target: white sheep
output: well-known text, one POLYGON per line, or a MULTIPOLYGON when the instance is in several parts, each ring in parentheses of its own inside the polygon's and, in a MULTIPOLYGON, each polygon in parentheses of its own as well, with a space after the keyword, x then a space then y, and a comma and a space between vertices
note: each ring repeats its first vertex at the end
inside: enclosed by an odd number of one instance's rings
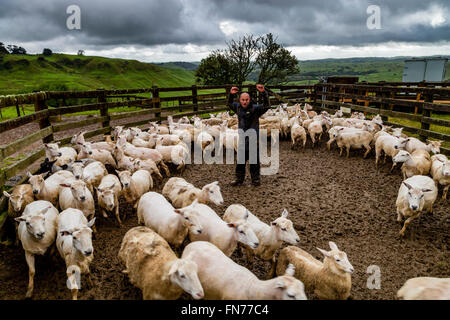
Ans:
POLYGON ((420 215, 422 211, 432 213, 432 207, 437 197, 438 191, 433 179, 427 176, 419 175, 415 175, 403 181, 399 189, 398 196, 396 201, 397 215, 397 221, 401 223, 403 217, 407 218, 404 223, 403 227, 400 232, 400 236, 404 236, 407 225, 414 219, 420 215))
POLYGON ((112 166, 113 168, 117 168, 117 164, 112 155, 109 151, 101 149, 93 149, 90 142, 86 142, 81 145, 81 149, 79 153, 78 152, 77 160, 80 160, 85 158, 89 158, 94 159, 103 163, 104 164, 108 164, 112 166))
POLYGON ((95 224, 95 218, 88 222, 82 211, 74 208, 68 208, 60 213, 58 217, 58 229, 56 241, 56 246, 60 255, 64 259, 66 266, 66 272, 72 295, 72 300, 77 300, 78 288, 78 281, 81 274, 86 274, 89 286, 93 286, 89 266, 93 259, 92 231, 91 227, 95 224))
POLYGON ((34 196, 38 200, 45 200, 49 201, 56 207, 58 207, 58 203, 59 193, 61 189, 60 183, 75 181, 75 177, 71 172, 64 170, 55 173, 46 179, 43 178, 44 174, 36 175, 32 175, 29 171, 27 174, 30 183, 32 187, 34 196))
POLYGON ((364 158, 366 158, 371 149, 370 143, 372 142, 373 136, 370 132, 363 130, 359 131, 347 132, 343 131, 342 127, 341 129, 334 133, 334 137, 340 150, 340 157, 342 154, 343 149, 345 146, 347 153, 347 159, 349 156, 349 152, 351 148, 356 148, 358 149, 363 147, 367 150, 364 154, 364 158))
MULTIPOLYGON (((378 163, 381 155, 383 151, 384 154, 384 163, 386 163, 386 157, 388 156, 394 158, 401 149, 405 148, 408 141, 408 139, 399 138, 392 136, 388 134, 388 135, 379 136, 375 143, 376 159, 376 168, 378 168, 378 163)), ((397 163, 393 161, 393 163, 390 171, 392 172, 397 163)))
POLYGON ((158 138, 156 141, 156 145, 155 149, 161 154, 165 163, 172 163, 177 165, 177 171, 183 171, 185 167, 186 160, 189 152, 185 146, 181 144, 175 145, 170 145, 166 146, 162 145, 162 138, 158 138))
POLYGON ((428 152, 424 150, 418 149, 411 154, 407 151, 401 149, 394 158, 393 156, 393 162, 396 163, 403 162, 401 169, 404 180, 415 175, 426 175, 430 172, 431 168, 431 158, 428 152))
MULTIPOLYGON (((74 149, 79 152, 81 148, 81 145, 86 142, 84 136, 85 133, 86 132, 82 131, 77 134, 74 135, 71 140, 71 144, 72 144, 74 149)), ((109 141, 99 141, 101 142, 91 142, 91 147, 92 149, 105 150, 112 152, 115 144, 109 141)), ((108 140, 109 135, 108 137, 107 135, 107 140, 108 140)))
POLYGON ((275 269, 275 253, 281 246, 285 242, 292 245, 297 245, 300 241, 299 237, 294 228, 291 220, 287 219, 288 213, 286 209, 284 209, 280 217, 271 222, 270 226, 259 219, 247 209, 243 206, 239 204, 232 204, 227 208, 223 217, 224 221, 232 223, 241 220, 246 220, 256 235, 259 241, 259 246, 255 249, 247 248, 247 258, 250 263, 253 263, 253 255, 256 255, 262 259, 271 262, 271 267, 268 276, 273 276, 275 269))
POLYGON ((172 204, 176 208, 188 207, 196 198, 199 203, 207 204, 211 202, 217 205, 222 205, 223 199, 217 180, 204 186, 200 189, 189 183, 184 179, 179 177, 171 177, 166 183, 163 188, 162 193, 172 204))
POLYGON ((77 152, 74 148, 70 147, 65 147, 59 148, 58 143, 52 143, 50 144, 44 144, 46 155, 46 159, 47 157, 49 161, 53 161, 56 160, 56 161, 53 166, 61 167, 75 161, 77 157, 77 152))
MULTIPOLYGON (((94 200, 92 194, 87 187, 85 182, 81 180, 76 180, 70 183, 69 182, 61 183, 60 186, 62 187, 59 193, 59 202, 61 210, 65 210, 69 208, 74 208, 83 211, 85 217, 89 220, 93 219, 95 215, 95 205, 94 200)), ((94 230, 95 232, 95 225, 94 230)))
POLYGON ((21 184, 15 186, 12 191, 11 194, 3 190, 3 195, 8 198, 8 218, 15 227, 16 238, 15 243, 17 247, 19 239, 18 236, 18 223, 15 222, 14 219, 21 216, 26 206, 30 203, 34 201, 34 198, 31 184, 21 184))
POLYGON ((134 164, 134 170, 141 170, 139 169, 147 170, 150 174, 155 175, 157 179, 161 182, 163 178, 156 164, 153 160, 149 159, 145 160, 135 159, 134 164))
POLYGON ((422 277, 418 277, 416 278, 412 278, 407 280, 397 293, 397 297, 404 300, 450 300, 450 278, 422 277))
POLYGON ((196 214, 200 224, 202 225, 202 233, 193 232, 189 232, 189 237, 191 241, 207 241, 214 244, 228 256, 231 256, 237 246, 238 242, 242 243, 249 246, 254 249, 258 248, 259 242, 257 237, 247 221, 244 219, 228 223, 221 219, 213 209, 204 204, 198 203, 196 199, 192 204, 186 207, 179 209, 183 214, 188 213, 196 214))
POLYGON ((407 152, 412 153, 417 150, 422 150, 436 154, 440 153, 440 148, 442 141, 438 140, 439 141, 426 140, 426 144, 419 140, 419 139, 412 137, 410 137, 405 149, 407 152))
POLYGON ((147 192, 139 199, 137 210, 138 224, 142 224, 154 230, 173 246, 178 247, 182 244, 188 233, 188 229, 195 233, 202 233, 202 227, 195 212, 187 211, 182 212, 182 211, 173 207, 161 194, 154 192, 147 192))
POLYGON ((444 186, 442 197, 442 200, 445 200, 447 197, 447 193, 450 186, 450 162, 445 155, 440 154, 438 155, 433 155, 431 158, 432 163, 431 170, 431 175, 436 184, 436 185, 440 185, 444 186))
POLYGON ((125 170, 134 171, 135 167, 135 161, 132 157, 126 156, 122 148, 118 145, 116 145, 113 150, 112 154, 114 157, 117 163, 117 169, 121 170, 125 170))
POLYGON ((290 134, 291 132, 291 138, 292 142, 291 149, 292 149, 302 141, 303 145, 303 149, 305 148, 307 140, 307 134, 305 128, 301 125, 300 116, 296 116, 292 119, 295 119, 292 124, 290 134))
POLYGON ((276 269, 277 275, 283 274, 290 263, 295 266, 295 277, 303 282, 307 291, 314 291, 315 295, 320 299, 333 300, 345 300, 350 296, 351 288, 351 275, 354 271, 353 267, 350 263, 345 252, 339 250, 336 244, 330 241, 329 245, 332 250, 328 251, 317 248, 324 256, 323 262, 316 259, 309 253, 295 246, 289 246, 281 250, 278 260, 276 269))
POLYGON ((188 244, 185 248, 181 258, 195 262, 198 267, 198 275, 204 291, 205 299, 224 300, 306 300, 303 283, 293 277, 294 269, 292 266, 286 270, 284 275, 268 280, 260 280, 249 270, 233 261, 214 245, 208 242, 202 241, 198 241, 188 244))
POLYGON ((119 198, 122 192, 121 184, 119 179, 116 175, 108 174, 102 178, 100 185, 96 189, 99 208, 104 218, 108 218, 108 212, 114 212, 116 219, 120 226, 122 226, 122 222, 120 218, 119 205, 119 198))
POLYGON ((116 171, 118 175, 123 188, 122 193, 127 203, 133 204, 133 208, 136 209, 137 207, 138 201, 141 196, 148 191, 153 188, 153 181, 150 173, 146 170, 138 170, 132 174, 130 171, 116 171))
POLYGON ((48 248, 54 243, 57 230, 57 221, 58 211, 49 201, 37 200, 27 205, 22 215, 14 220, 19 221, 18 236, 25 252, 25 257, 29 270, 29 279, 28 288, 26 294, 26 298, 31 298, 34 287, 35 263, 35 255, 44 255, 48 248))
POLYGON ((176 255, 170 247, 166 240, 151 229, 143 226, 131 228, 124 236, 118 256, 121 262, 125 267, 124 273, 128 274, 131 283, 142 290, 143 300, 159 300, 163 299, 172 300, 178 299, 184 291, 188 293, 195 299, 201 299, 204 295, 203 289, 199 280, 197 273, 197 266, 194 262, 184 259, 178 259, 176 255))

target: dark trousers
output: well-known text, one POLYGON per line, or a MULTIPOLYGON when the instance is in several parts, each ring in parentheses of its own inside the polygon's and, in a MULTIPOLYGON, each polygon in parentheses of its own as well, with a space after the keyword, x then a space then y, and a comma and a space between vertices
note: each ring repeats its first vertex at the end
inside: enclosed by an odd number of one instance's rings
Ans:
MULTIPOLYGON (((246 139, 245 144, 245 162, 243 163, 238 163, 237 162, 235 171, 236 177, 237 180, 242 181, 245 179, 246 168, 246 164, 250 159, 250 155, 249 157, 250 152, 248 139, 246 139)), ((255 181, 260 180, 260 168, 259 147, 259 142, 258 140, 257 145, 256 163, 250 163, 250 174, 252 181, 255 181)), ((238 159, 239 161, 239 156, 238 159)))

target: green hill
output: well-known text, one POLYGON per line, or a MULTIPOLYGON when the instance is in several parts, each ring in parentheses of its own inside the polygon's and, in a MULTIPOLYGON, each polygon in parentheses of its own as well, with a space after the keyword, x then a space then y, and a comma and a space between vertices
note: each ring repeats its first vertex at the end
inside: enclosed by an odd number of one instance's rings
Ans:
POLYGON ((102 88, 108 89, 133 88, 142 88, 154 85, 162 87, 185 86, 194 84, 195 80, 193 72, 182 68, 169 68, 149 63, 145 63, 135 60, 115 59, 92 56, 82 56, 62 54, 53 54, 52 56, 34 55, 0 55, 0 95, 30 92, 34 90, 82 90, 102 88))

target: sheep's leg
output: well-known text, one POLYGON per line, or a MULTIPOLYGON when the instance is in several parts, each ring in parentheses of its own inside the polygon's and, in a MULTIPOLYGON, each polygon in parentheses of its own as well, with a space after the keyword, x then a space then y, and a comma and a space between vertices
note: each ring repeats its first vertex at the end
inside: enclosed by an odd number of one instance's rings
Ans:
POLYGON ((343 148, 344 147, 339 147, 340 151, 339 156, 341 157, 342 156, 343 148))
POLYGON ((390 172, 392 173, 394 169, 396 166, 396 162, 393 162, 390 172))
POLYGON ((334 141, 331 139, 327 142, 327 146, 328 150, 331 150, 331 143, 334 141))
POLYGON ((444 187, 443 191, 442 200, 446 200, 447 198, 448 188, 449 190, 450 185, 448 185, 444 187))
POLYGON ((384 157, 383 164, 386 164, 386 161, 387 155, 388 154, 384 153, 384 157))
POLYGON ((31 298, 33 293, 34 285, 35 265, 35 260, 34 255, 26 251, 25 254, 26 261, 28 265, 29 271, 29 281, 27 290, 26 294, 26 298, 31 298))
POLYGON ((322 136, 322 131, 319 135, 318 139, 318 143, 320 141, 322 136))
POLYGON ((315 141, 315 134, 311 132, 310 135, 312 142, 312 147, 314 147, 315 141))
POLYGON ((165 164, 162 159, 159 164, 160 166, 164 171, 167 177, 170 177, 170 171, 166 164, 165 164))
POLYGON ((119 227, 122 227, 122 223, 120 218, 119 209, 119 205, 116 205, 115 210, 115 215, 117 220, 119 224, 119 227))
POLYGON ((15 229, 15 237, 16 235, 14 244, 17 248, 19 245, 19 241, 18 230, 18 226, 19 224, 18 223, 14 221, 15 229))
POLYGON ((350 146, 346 146, 346 155, 348 159, 349 157, 350 146))
POLYGON ((93 288, 93 282, 91 274, 89 268, 86 275, 86 277, 87 283, 89 288, 93 288))
POLYGON ((247 260, 251 267, 252 265, 253 267, 254 257, 253 253, 251 249, 252 248, 247 247, 246 246, 247 260))
POLYGON ((411 221, 418 216, 411 216, 413 217, 409 217, 404 223, 403 227, 399 233, 400 236, 403 237, 405 233, 406 228, 411 221))
POLYGON ((402 217, 403 217, 400 211, 400 210, 397 209, 397 222, 401 222, 402 221, 402 217))
POLYGON ((306 137, 303 141, 303 149, 305 149, 306 144, 307 140, 306 137))
POLYGON ((366 158, 368 154, 371 150, 371 149, 370 145, 367 145, 366 147, 365 145, 366 151, 363 158, 366 158))
POLYGON ((275 256, 273 256, 270 262, 270 265, 271 263, 270 269, 267 275, 267 280, 272 279, 275 275, 275 271, 276 263, 275 256))
POLYGON ((101 208, 101 210, 100 210, 104 218, 108 218, 108 216, 105 209, 101 208))

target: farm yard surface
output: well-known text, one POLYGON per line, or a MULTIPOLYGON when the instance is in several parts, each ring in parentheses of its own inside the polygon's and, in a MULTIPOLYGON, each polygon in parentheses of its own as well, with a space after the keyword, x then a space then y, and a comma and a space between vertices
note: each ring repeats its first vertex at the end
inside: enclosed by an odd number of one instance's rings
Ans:
MULTIPOLYGON (((352 151, 349 159, 340 156, 336 149, 327 151, 324 136, 319 147, 312 149, 309 141, 305 150, 291 150, 289 141, 280 141, 280 165, 278 175, 262 176, 262 186, 251 187, 248 175, 244 185, 237 187, 228 186, 234 176, 234 165, 189 165, 180 176, 197 187, 218 180, 224 200, 223 206, 210 205, 221 216, 229 205, 236 203, 242 204, 263 221, 269 223, 281 215, 282 210, 286 208, 300 238, 298 246, 322 261, 322 256, 316 247, 328 250, 328 241, 334 241, 340 249, 346 252, 353 267, 351 299, 395 299, 397 291, 407 279, 420 276, 446 277, 450 274, 449 227, 448 202, 438 198, 433 207, 433 214, 424 213, 408 227, 405 238, 401 239, 398 234, 401 226, 397 221, 395 202, 402 179, 398 168, 393 174, 389 173, 390 165, 386 164, 377 171, 373 155, 362 160, 362 151, 352 151), (366 282, 371 275, 366 269, 373 264, 380 268, 381 289, 369 289, 366 282)), ((78 299, 142 299, 141 291, 130 284, 127 275, 121 272, 124 268, 117 257, 123 236, 129 229, 138 225, 136 216, 131 207, 121 200, 120 211, 126 218, 121 229, 111 215, 107 220, 97 214, 97 235, 93 241, 94 259, 90 267, 94 284, 89 289, 83 281, 78 299)), ((22 247, 0 247, 0 299, 23 299, 28 281, 28 269, 22 247)), ((36 256, 36 272, 33 299, 70 299, 70 293, 66 285, 66 268, 60 256, 36 256)), ((265 279, 270 264, 256 257, 253 266, 247 263, 246 255, 237 250, 232 255, 233 260, 254 272, 261 279, 265 279)), ((160 193, 167 177, 154 190, 160 193)), ((306 292, 309 299, 315 298, 312 293, 306 292)), ((190 299, 186 292, 181 299, 190 299)))

